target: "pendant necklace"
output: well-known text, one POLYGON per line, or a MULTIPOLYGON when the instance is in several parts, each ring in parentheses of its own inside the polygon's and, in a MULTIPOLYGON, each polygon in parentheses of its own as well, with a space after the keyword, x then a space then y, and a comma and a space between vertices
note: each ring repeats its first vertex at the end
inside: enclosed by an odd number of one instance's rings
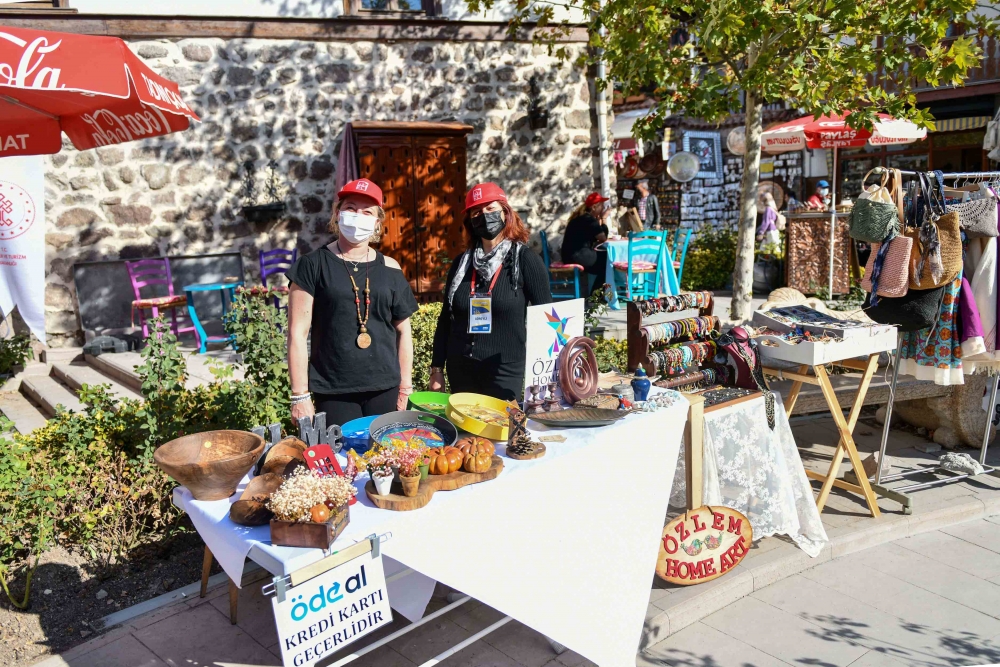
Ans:
MULTIPOLYGON (((370 280, 368 272, 368 265, 371 263, 366 263, 366 286, 364 290, 365 315, 362 319, 360 304, 361 303, 360 294, 358 286, 350 272, 347 274, 352 284, 360 329, 356 342, 359 348, 364 349, 368 348, 371 344, 371 337, 367 330, 366 325, 370 312, 370 280)), ((348 267, 345 259, 345 269, 348 267)))

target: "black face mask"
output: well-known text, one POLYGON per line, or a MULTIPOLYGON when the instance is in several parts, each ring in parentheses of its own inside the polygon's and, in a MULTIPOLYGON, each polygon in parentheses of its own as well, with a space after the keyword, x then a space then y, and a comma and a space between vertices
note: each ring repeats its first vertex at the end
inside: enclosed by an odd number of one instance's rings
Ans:
POLYGON ((505 229, 505 224, 502 211, 491 211, 487 212, 481 212, 471 217, 472 234, 482 239, 493 240, 505 229))

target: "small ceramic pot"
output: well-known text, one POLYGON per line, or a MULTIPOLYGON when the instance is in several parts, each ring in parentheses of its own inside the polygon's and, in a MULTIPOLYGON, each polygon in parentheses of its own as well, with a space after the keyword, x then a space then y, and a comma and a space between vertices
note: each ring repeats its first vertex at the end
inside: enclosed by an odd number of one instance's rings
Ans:
POLYGON ((378 494, 384 496, 389 495, 393 479, 393 475, 380 476, 373 476, 372 479, 378 494))
POLYGON ((634 399, 638 402, 646 400, 651 387, 651 383, 644 369, 641 367, 636 370, 635 376, 630 382, 634 395, 634 399))
POLYGON ((408 497, 413 497, 417 495, 419 485, 421 478, 419 474, 410 477, 400 476, 400 479, 402 484, 404 495, 408 497))
POLYGON ((423 480, 427 479, 429 475, 429 461, 419 465, 420 475, 420 479, 423 480))

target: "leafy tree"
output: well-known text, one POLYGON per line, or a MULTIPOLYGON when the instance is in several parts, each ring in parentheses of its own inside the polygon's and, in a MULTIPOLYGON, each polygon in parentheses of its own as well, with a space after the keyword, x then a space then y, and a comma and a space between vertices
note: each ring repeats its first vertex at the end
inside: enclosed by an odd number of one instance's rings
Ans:
MULTIPOLYGON (((750 315, 762 109, 768 103, 788 101, 808 114, 850 113, 849 125, 870 130, 879 111, 933 128, 933 119, 926 110, 917 110, 913 82, 922 78, 932 85, 961 85, 969 70, 978 65, 982 53, 974 38, 997 34, 997 20, 979 12, 976 0, 618 0, 515 0, 515 14, 509 30, 516 33, 526 22, 537 21, 536 39, 564 58, 569 54, 558 39, 572 30, 571 18, 585 16, 592 49, 582 58, 585 65, 603 59, 608 67, 604 87, 611 80, 623 94, 652 93, 658 103, 652 113, 636 124, 639 137, 651 139, 667 115, 678 112, 712 121, 745 111, 746 138, 732 316, 740 319, 750 315), (945 40, 956 18, 961 38, 945 40), (871 85, 870 79, 883 73, 891 85, 871 85)), ((466 0, 471 11, 489 10, 497 0, 466 0)))

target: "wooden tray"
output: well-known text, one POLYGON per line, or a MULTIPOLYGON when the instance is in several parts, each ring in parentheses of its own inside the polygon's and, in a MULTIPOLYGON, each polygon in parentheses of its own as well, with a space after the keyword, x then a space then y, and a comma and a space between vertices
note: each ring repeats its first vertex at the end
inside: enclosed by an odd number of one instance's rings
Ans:
POLYGON ((492 467, 484 473, 472 473, 461 471, 444 475, 430 475, 420 483, 417 495, 410 497, 403 495, 401 483, 397 481, 393 482, 389 495, 382 496, 377 494, 373 483, 370 479, 365 485, 365 493, 377 508, 398 511, 407 511, 419 509, 427 505, 436 491, 449 491, 458 489, 468 485, 493 480, 503 471, 503 459, 495 454, 492 458, 492 467))
POLYGON ((523 455, 514 454, 508 451, 505 454, 510 458, 516 460, 531 460, 540 458, 544 456, 546 452, 546 446, 540 442, 531 454, 523 455))

